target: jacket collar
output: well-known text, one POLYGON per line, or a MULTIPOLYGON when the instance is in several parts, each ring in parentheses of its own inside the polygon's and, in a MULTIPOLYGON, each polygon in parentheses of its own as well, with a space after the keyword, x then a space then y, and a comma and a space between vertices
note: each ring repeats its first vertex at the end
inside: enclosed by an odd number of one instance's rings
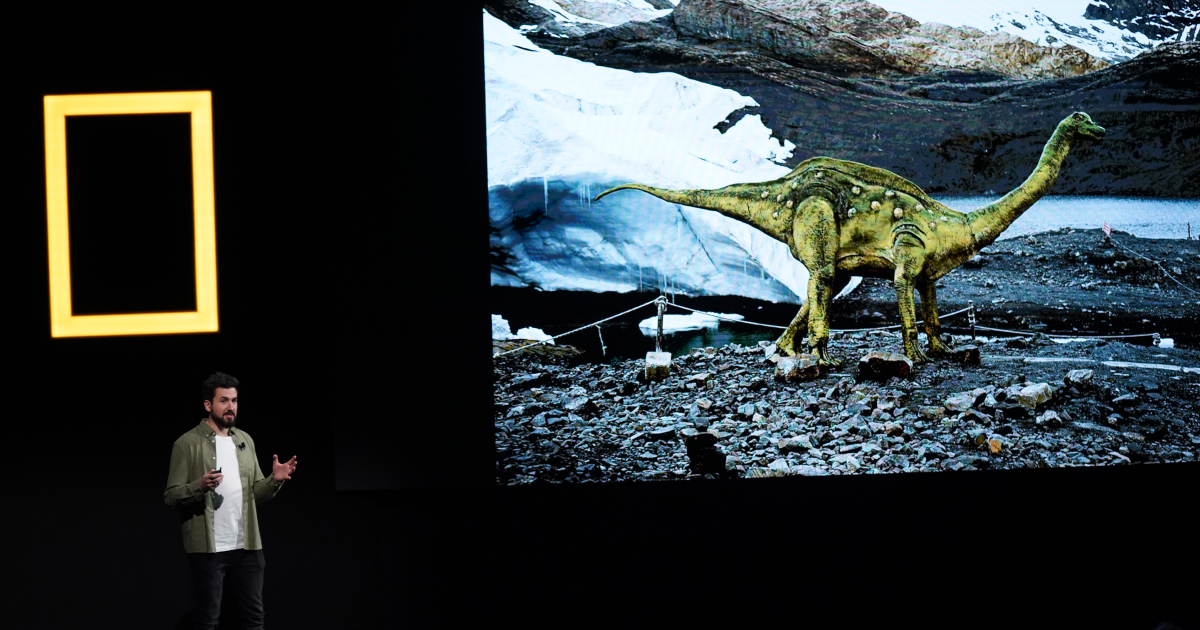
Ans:
MULTIPOLYGON (((216 433, 207 423, 208 418, 206 417, 201 419, 196 429, 203 437, 207 438, 212 437, 216 433)), ((234 437, 238 435, 236 428, 229 428, 229 437, 234 437)))

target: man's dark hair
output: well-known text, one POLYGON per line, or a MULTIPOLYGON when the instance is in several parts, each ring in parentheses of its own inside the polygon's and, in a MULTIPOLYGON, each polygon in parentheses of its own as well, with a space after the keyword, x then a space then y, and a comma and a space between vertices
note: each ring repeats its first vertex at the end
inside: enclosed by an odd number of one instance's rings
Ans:
POLYGON ((238 381, 235 377, 219 372, 217 372, 206 379, 202 386, 202 391, 203 399, 207 401, 212 401, 215 397, 215 392, 217 388, 238 388, 238 381))

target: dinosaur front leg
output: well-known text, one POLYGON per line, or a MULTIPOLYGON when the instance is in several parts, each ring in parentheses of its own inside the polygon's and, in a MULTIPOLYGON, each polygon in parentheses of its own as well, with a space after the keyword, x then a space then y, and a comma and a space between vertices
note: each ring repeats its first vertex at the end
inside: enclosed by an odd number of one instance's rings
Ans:
POLYGON ((796 352, 795 345, 795 340, 798 338, 802 339, 807 330, 807 325, 809 310, 809 303, 806 299, 798 313, 775 343, 779 351, 788 356, 795 356, 796 352))
POLYGON ((944 343, 940 337, 940 325, 938 317, 935 282, 929 281, 918 284, 922 305, 925 331, 928 337, 930 346, 929 356, 940 357, 949 355, 952 351, 948 344, 944 343))
MULTIPOLYGON (((787 328, 775 342, 778 349, 789 357, 797 354, 796 340, 802 340, 807 333, 810 302, 806 300, 796 317, 792 321, 787 328)), ((850 276, 839 272, 835 277, 832 287, 831 293, 835 296, 843 290, 850 280, 850 276)))
POLYGON ((841 364, 829 358, 827 349, 829 334, 828 310, 832 297, 838 239, 837 227, 832 206, 828 201, 818 197, 808 197, 798 206, 793 227, 793 255, 803 263, 810 273, 808 288, 807 305, 809 310, 807 319, 809 352, 817 356, 821 365, 837 367, 841 364))

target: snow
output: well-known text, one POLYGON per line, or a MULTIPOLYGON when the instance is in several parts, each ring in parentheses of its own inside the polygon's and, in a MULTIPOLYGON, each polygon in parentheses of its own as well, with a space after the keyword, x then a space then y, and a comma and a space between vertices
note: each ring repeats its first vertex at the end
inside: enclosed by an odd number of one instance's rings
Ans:
POLYGON ((1161 349, 1167 349, 1174 348, 1174 342, 1173 338, 1161 338, 1158 347, 1161 349))
POLYGON ((513 338, 518 339, 536 341, 545 341, 551 345, 555 345, 551 336, 547 334, 540 329, 531 327, 527 327, 519 330, 514 334, 513 338))
POLYGON ((872 0, 873 3, 889 11, 906 15, 924 23, 939 23, 954 27, 969 26, 987 32, 1003 31, 1031 42, 1057 47, 1070 44, 1094 56, 1113 62, 1118 62, 1132 57, 1157 43, 1146 35, 1120 28, 1102 20, 1090 20, 1083 17, 1088 3, 1102 4, 1091 0, 1057 0, 1050 2, 1039 0, 992 0, 988 2, 967 2, 943 0, 872 0), (1054 23, 1081 30, 1072 33, 1070 28, 1060 29, 1054 23), (1059 40, 1052 44, 1045 39, 1048 34, 1059 40), (1014 21, 1022 24, 1025 28, 1018 27, 1014 21))
POLYGON ((744 116, 724 133, 714 128, 736 110, 757 104, 752 98, 672 73, 639 73, 603 67, 547 52, 484 11, 486 119, 490 221, 496 231, 492 244, 512 254, 511 273, 493 270, 492 284, 592 291, 668 290, 685 295, 737 295, 777 302, 800 302, 807 293, 808 273, 783 244, 750 227, 709 211, 674 205, 636 191, 621 191, 593 204, 596 194, 619 183, 637 182, 669 189, 719 188, 734 183, 774 180, 790 171, 780 163, 789 158, 795 145, 774 139, 758 115, 744 116))
MULTIPOLYGON (((663 315, 663 330, 664 334, 668 333, 706 328, 717 328, 721 320, 711 315, 700 313, 691 313, 686 315, 668 314, 663 315)), ((639 324, 639 329, 644 335, 653 336, 657 334, 657 316, 642 320, 639 324)), ((743 320, 743 316, 739 314, 722 314, 716 314, 728 319, 743 320)))
POLYGON ((515 334, 511 333, 509 322, 499 314, 492 314, 492 340, 505 340, 516 339, 536 341, 545 341, 554 346, 554 342, 551 337, 540 329, 529 327, 523 328, 519 330, 515 334))

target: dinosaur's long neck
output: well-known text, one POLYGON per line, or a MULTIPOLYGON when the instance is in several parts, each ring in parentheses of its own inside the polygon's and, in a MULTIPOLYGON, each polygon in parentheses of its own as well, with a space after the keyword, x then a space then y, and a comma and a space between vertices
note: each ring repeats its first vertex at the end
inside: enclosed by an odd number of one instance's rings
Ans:
POLYGON ((750 225, 774 236, 774 227, 764 221, 765 217, 761 207, 760 192, 763 184, 736 184, 719 189, 709 190, 670 190, 636 184, 625 184, 608 190, 598 195, 596 200, 616 190, 631 189, 643 191, 668 202, 715 211, 726 216, 750 225))
POLYGON ((1063 161, 1069 152, 1071 138, 1064 126, 1060 125, 1045 146, 1036 168, 1023 183, 1000 199, 969 213, 967 217, 972 232, 975 236, 974 253, 993 242, 1024 212, 1049 191, 1056 179, 1063 161))

